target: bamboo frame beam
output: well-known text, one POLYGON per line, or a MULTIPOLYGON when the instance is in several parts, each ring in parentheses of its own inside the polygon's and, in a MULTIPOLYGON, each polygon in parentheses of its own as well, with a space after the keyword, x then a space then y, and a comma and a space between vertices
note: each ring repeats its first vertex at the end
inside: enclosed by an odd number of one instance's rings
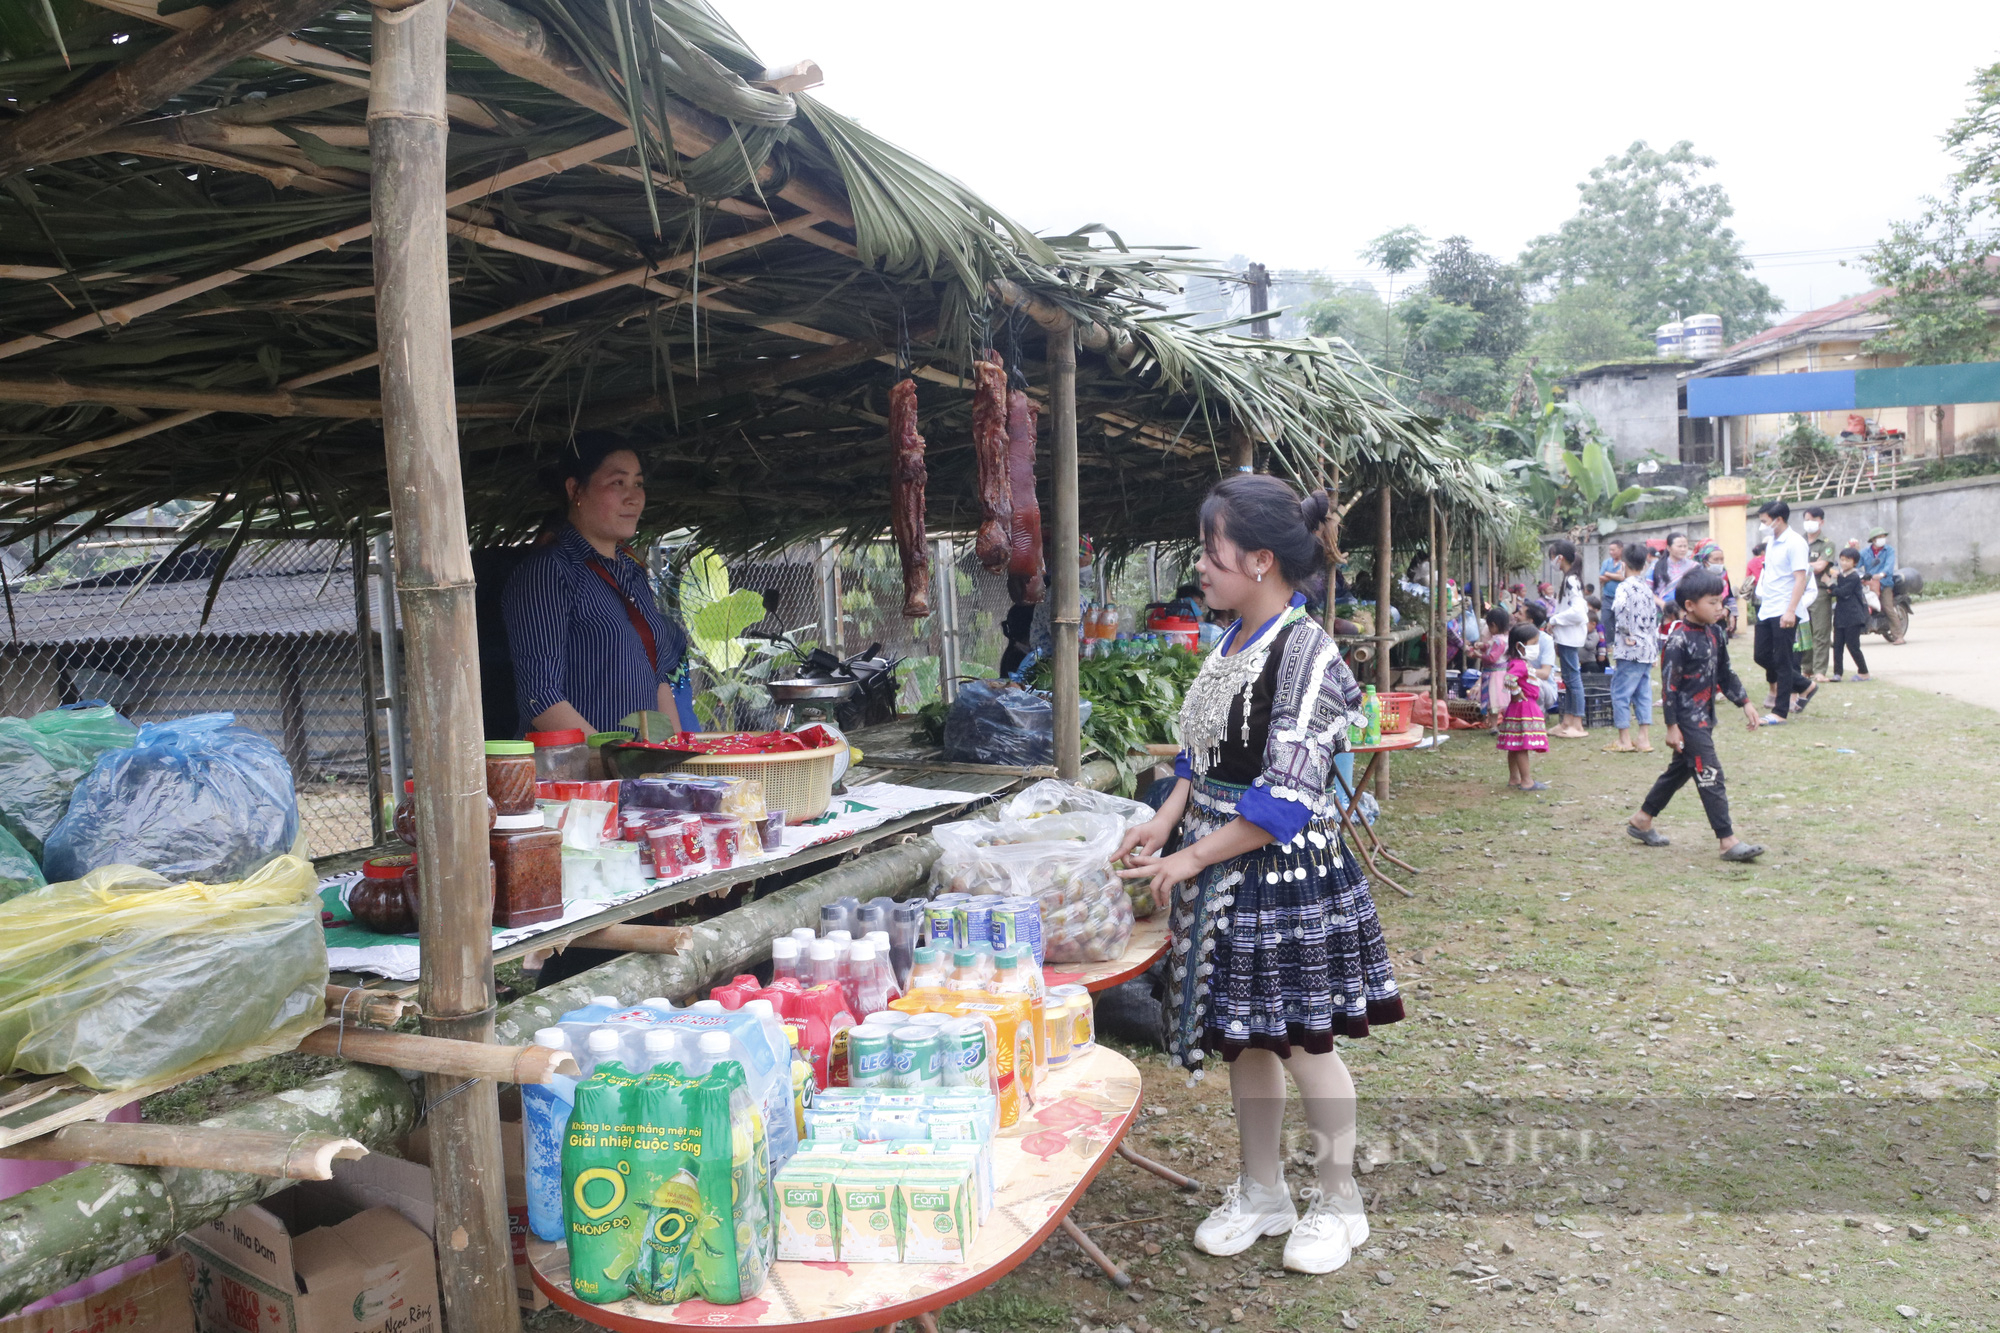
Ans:
MULTIPOLYGON (((257 48, 256 54, 277 63, 366 95, 371 67, 364 61, 288 36, 280 36, 257 48)), ((158 11, 159 0, 89 0, 94 5, 120 15, 180 30, 190 29, 216 10, 201 5, 162 16, 158 11)), ((453 119, 489 131, 498 131, 502 125, 488 110, 469 97, 447 95, 447 112, 453 119)))
MULTIPOLYGON (((602 85, 539 20, 497 0, 453 0, 448 33, 454 41, 486 57, 503 70, 555 92, 622 125, 629 123, 624 99, 602 85)), ((666 126, 656 128, 682 155, 698 155, 728 137, 729 129, 690 107, 669 105, 666 126)), ((805 179, 793 178, 776 191, 779 196, 824 220, 852 229, 854 217, 843 201, 805 179)), ((775 170, 767 165, 757 174, 760 182, 775 179, 775 170)))
POLYGON ((149 50, 73 87, 25 115, 0 125, 0 176, 47 162, 65 150, 116 127, 219 71, 233 60, 321 14, 330 7, 330 0, 237 0, 149 50))
POLYGON ((1073 328, 1067 325, 1047 332, 1047 359, 1050 376, 1051 434, 1053 449, 1052 497, 1054 512, 1054 603, 1052 609, 1053 645, 1054 745, 1057 774, 1067 781, 1077 781, 1082 770, 1079 646, 1080 604, 1080 539, 1075 340, 1073 328))
MULTIPOLYGON (((330 251, 372 235, 373 221, 289 245, 257 258, 104 310, 96 311, 0 344, 0 360, 93 330, 129 324, 140 317, 292 261, 330 251)), ((631 148, 634 139, 628 129, 528 161, 445 195, 446 209, 469 203, 515 185, 565 171, 589 161, 631 148)))
MULTIPOLYGON (((325 988, 325 1004, 332 1021, 343 1024, 358 1023, 385 1028, 392 1027, 406 1015, 416 1013, 416 1005, 412 1002, 387 992, 347 987, 329 983, 325 988)), ((366 542, 357 537, 358 549, 362 554, 357 566, 366 568, 366 542)), ((364 576, 356 581, 364 597, 367 580, 364 576)), ((374 708, 370 689, 370 712, 374 708)), ((371 651, 365 644, 363 653, 371 651)))
MULTIPOLYGON (((1378 694, 1388 692, 1392 686, 1391 649, 1394 643, 1391 628, 1392 591, 1394 584, 1392 541, 1393 489, 1385 482, 1379 489, 1377 544, 1377 600, 1375 634, 1377 653, 1375 671, 1378 694)), ((1385 801, 1388 795, 1390 754, 1377 755, 1375 796, 1378 802, 1385 801)))
MULTIPOLYGON (((30 379, 0 379, 0 402, 28 403, 54 407, 81 404, 159 409, 198 409, 208 412, 240 412, 277 417, 320 417, 340 419, 377 419, 383 414, 380 400, 299 395, 281 389, 263 393, 224 392, 181 388, 169 385, 100 384, 50 377, 30 379)), ((523 409, 519 403, 479 403, 460 406, 462 416, 507 419, 523 409)))
POLYGON ((406 1033, 360 1029, 331 1023, 311 1033, 299 1044, 297 1051, 460 1079, 473 1078, 520 1084, 546 1084, 556 1075, 578 1076, 580 1072, 570 1053, 538 1045, 508 1046, 485 1042, 406 1033))
POLYGON ((0 1149, 0 1157, 22 1160, 71 1161, 238 1172, 295 1180, 329 1180, 334 1160, 353 1160, 368 1155, 367 1147, 353 1138, 217 1127, 87 1122, 66 1126, 49 1135, 0 1149))
POLYGON ((606 926, 568 941, 568 947, 603 949, 629 953, 675 954, 686 951, 692 941, 692 928, 652 926, 626 923, 606 926))

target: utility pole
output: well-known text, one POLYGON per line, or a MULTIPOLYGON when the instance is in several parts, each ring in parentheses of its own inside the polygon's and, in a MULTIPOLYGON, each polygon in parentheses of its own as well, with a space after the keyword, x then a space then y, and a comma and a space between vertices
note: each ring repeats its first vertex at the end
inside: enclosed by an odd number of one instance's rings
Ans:
MULTIPOLYGON (((1269 293, 1270 285, 1268 270, 1264 264, 1252 262, 1247 267, 1245 279, 1249 291, 1250 307, 1253 314, 1260 314, 1270 309, 1269 293)), ((1273 336, 1269 319, 1259 319, 1252 322, 1251 331, 1256 337, 1267 338, 1273 336)))

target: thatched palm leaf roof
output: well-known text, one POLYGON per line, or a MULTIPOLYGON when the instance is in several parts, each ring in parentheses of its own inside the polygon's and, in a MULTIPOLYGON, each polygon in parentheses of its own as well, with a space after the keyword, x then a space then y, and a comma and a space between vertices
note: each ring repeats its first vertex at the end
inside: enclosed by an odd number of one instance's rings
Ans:
MULTIPOLYGON (((994 300, 996 285, 1069 313, 1086 328, 1079 378, 1084 527, 1114 545, 1179 534, 1226 453, 1232 422, 1266 442, 1277 467, 1312 482, 1339 466, 1349 483, 1439 489, 1461 507, 1490 503, 1491 486, 1342 344, 1268 342, 1162 315, 1159 300, 1200 264, 1172 252, 1133 250, 1099 233, 1034 237, 964 187, 788 85, 699 0, 652 0, 653 41, 634 41, 644 4, 456 0, 450 61, 453 321, 469 516, 480 537, 508 537, 532 527, 543 507, 534 472, 583 425, 623 431, 648 457, 656 520, 733 548, 886 528, 885 393, 905 362, 925 378, 922 425, 931 442, 931 527, 947 531, 974 523, 968 400, 955 375, 978 345, 1014 347, 1038 384, 1042 341, 1035 327, 994 300)), ((84 513, 111 516, 172 498, 212 498, 203 533, 375 530, 387 522, 376 382, 365 102, 348 80, 369 56, 369 20, 361 7, 339 9, 176 95, 149 115, 0 182, 0 479, 38 482, 0 515, 30 528, 84 513)), ((99 60, 201 17, 188 9, 149 23, 155 0, 64 0, 56 7, 78 70, 58 71, 54 38, 18 21, 0 28, 0 87, 26 116, 63 89, 86 91, 99 60)))

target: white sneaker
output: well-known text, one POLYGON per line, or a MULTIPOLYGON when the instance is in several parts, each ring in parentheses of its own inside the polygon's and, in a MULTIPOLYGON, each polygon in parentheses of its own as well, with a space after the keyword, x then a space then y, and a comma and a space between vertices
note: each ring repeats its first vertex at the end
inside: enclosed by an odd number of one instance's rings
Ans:
POLYGON ((1297 1211, 1282 1180, 1272 1187, 1261 1186, 1253 1179, 1244 1177, 1226 1187, 1221 1204, 1197 1227, 1194 1238, 1195 1247, 1208 1254, 1221 1257, 1233 1256, 1247 1249, 1262 1237, 1283 1234, 1291 1230, 1298 1221, 1297 1211))
POLYGON ((1352 1237, 1352 1227, 1358 1223, 1363 1240, 1367 1234, 1367 1225, 1357 1199, 1351 1209, 1339 1206, 1347 1201, 1327 1198, 1317 1187, 1306 1187, 1300 1191, 1309 1209, 1293 1228, 1284 1249, 1283 1265, 1286 1269, 1312 1274, 1323 1274, 1336 1271, 1347 1263, 1357 1242, 1352 1237))

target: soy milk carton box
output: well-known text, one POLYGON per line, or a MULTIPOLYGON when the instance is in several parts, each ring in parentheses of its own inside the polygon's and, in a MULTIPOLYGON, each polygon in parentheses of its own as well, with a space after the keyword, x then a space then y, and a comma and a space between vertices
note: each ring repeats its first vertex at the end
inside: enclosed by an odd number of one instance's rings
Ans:
POLYGON ((900 1263, 902 1256, 897 1212, 900 1169, 885 1158, 872 1161, 861 1159, 844 1164, 836 1181, 838 1261, 900 1263))
POLYGON ((897 1186, 904 1229, 903 1260, 912 1263, 968 1264, 979 1231, 971 1163, 942 1157, 912 1159, 905 1167, 897 1186))
POLYGON ((780 1261, 831 1262, 839 1260, 837 1184, 844 1162, 843 1154, 803 1151, 781 1170, 775 1182, 779 1210, 777 1256, 780 1261))

